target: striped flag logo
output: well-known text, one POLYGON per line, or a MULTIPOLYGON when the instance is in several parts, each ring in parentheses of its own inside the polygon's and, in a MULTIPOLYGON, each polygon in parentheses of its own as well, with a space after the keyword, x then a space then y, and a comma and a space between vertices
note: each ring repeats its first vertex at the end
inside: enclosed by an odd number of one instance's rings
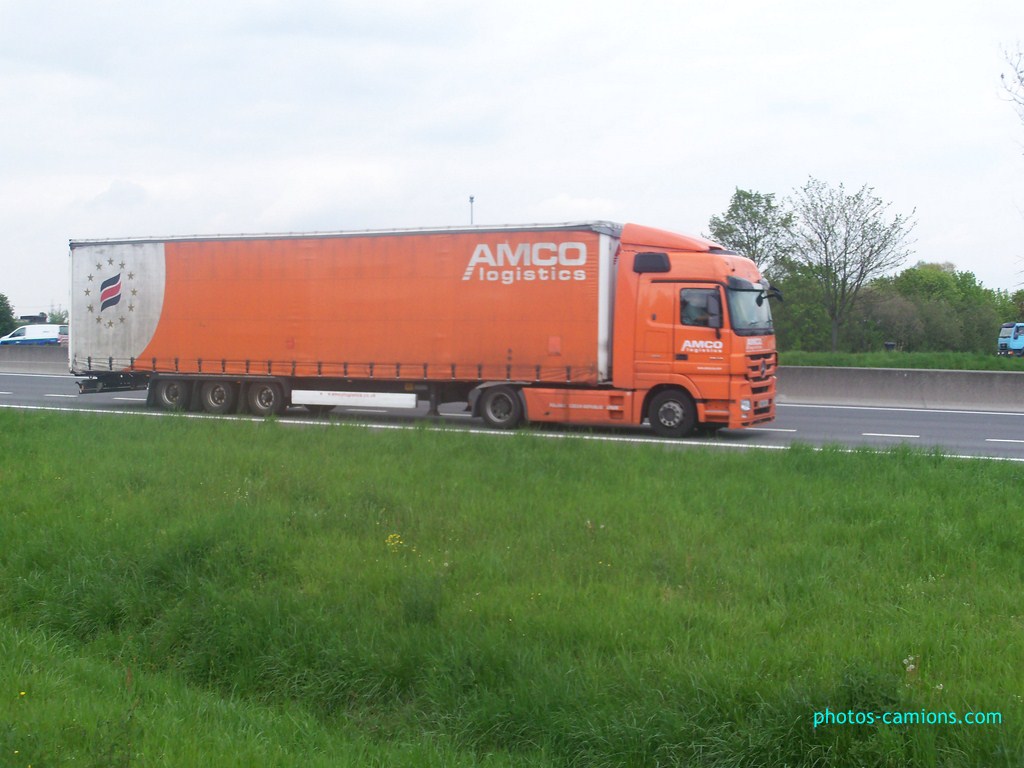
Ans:
POLYGON ((100 289, 100 300, 101 302, 100 311, 116 305, 120 302, 122 285, 120 273, 102 282, 100 289))

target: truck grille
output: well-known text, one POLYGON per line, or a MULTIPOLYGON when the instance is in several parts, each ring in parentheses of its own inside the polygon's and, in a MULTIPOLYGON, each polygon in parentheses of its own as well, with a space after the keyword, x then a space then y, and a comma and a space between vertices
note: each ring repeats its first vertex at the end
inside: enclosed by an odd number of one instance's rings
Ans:
POLYGON ((774 352, 769 353, 750 355, 747 356, 747 379, 753 382, 769 381, 775 376, 777 365, 777 354, 774 352))
POLYGON ((753 409, 754 423, 771 420, 775 395, 775 377, 777 366, 777 356, 775 352, 747 355, 747 378, 750 383, 753 409))

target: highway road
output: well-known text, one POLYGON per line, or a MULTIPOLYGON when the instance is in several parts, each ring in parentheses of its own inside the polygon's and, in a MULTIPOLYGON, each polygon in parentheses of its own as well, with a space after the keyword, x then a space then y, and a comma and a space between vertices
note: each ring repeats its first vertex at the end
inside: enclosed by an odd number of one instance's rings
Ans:
MULTIPOLYGON (((645 429, 623 430, 601 430, 545 427, 539 432, 542 436, 619 441, 645 441, 714 446, 726 449, 749 448, 780 449, 795 443, 822 446, 889 448, 900 444, 960 456, 985 457, 1024 462, 1024 413, 1002 413, 990 411, 946 410, 787 403, 778 405, 776 421, 767 427, 744 430, 723 430, 714 435, 700 435, 681 441, 664 441, 645 429)), ((145 407, 145 391, 80 395, 73 376, 0 373, 0 408, 81 410, 131 414, 158 413, 145 407)), ((377 428, 399 428, 427 417, 425 405, 416 412, 361 409, 336 409, 330 419, 377 428)), ((457 406, 443 409, 438 424, 447 429, 486 429, 457 406)), ((325 422, 308 415, 303 409, 294 408, 283 419, 296 425, 325 422)))

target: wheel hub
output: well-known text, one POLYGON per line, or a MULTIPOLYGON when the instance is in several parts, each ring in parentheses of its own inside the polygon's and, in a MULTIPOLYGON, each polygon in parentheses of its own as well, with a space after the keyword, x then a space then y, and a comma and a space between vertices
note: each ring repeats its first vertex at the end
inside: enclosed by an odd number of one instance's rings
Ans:
POLYGON ((660 409, 658 413, 659 418, 664 425, 668 427, 677 427, 682 421, 684 413, 682 408, 677 402, 666 402, 660 409))

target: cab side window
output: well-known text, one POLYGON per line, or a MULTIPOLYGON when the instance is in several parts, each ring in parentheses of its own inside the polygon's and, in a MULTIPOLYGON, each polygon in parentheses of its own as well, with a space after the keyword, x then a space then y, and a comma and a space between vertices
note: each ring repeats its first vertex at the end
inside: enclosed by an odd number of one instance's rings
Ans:
POLYGON ((680 304, 681 324, 691 326, 720 328, 722 324, 721 304, 717 288, 699 289, 687 288, 680 291, 680 304))

